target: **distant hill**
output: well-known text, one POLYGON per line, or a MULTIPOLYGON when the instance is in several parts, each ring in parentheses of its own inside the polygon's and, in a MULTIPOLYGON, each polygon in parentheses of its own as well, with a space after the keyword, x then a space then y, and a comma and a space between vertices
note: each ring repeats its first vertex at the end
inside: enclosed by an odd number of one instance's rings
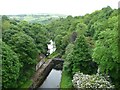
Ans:
POLYGON ((7 15, 8 17, 14 19, 19 20, 23 20, 27 21, 31 23, 37 23, 35 22, 39 23, 44 24, 50 23, 50 22, 59 18, 65 18, 66 16, 67 15, 53 14, 22 14, 20 15, 7 15))

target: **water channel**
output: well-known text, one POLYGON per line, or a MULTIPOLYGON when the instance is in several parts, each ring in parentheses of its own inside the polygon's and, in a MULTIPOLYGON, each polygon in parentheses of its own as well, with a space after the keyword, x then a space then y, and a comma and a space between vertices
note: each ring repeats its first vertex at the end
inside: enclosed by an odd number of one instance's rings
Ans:
MULTIPOLYGON (((39 88, 41 90, 44 88, 59 88, 60 86, 61 77, 62 71, 60 70, 52 69, 51 71, 44 82, 43 83, 39 88)), ((51 40, 50 39, 50 44, 48 44, 48 48, 51 55, 56 49, 55 44, 52 40, 51 40)))
POLYGON ((43 88, 59 88, 60 86, 59 87, 60 84, 62 71, 61 70, 57 70, 53 69, 52 70, 44 82, 41 86, 40 88, 42 89, 43 88))

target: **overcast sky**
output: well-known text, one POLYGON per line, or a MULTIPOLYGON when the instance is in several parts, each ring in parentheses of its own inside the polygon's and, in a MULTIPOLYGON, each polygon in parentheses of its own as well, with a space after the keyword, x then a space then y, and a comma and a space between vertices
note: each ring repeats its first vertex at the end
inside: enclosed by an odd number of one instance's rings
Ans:
POLYGON ((60 14, 71 15, 75 16, 79 15, 83 15, 87 13, 90 13, 96 10, 99 10, 104 7, 111 6, 113 8, 118 8, 118 1, 120 0, 0 0, 0 15, 4 15, 13 14, 11 15, 18 14, 30 14, 43 13, 60 14))

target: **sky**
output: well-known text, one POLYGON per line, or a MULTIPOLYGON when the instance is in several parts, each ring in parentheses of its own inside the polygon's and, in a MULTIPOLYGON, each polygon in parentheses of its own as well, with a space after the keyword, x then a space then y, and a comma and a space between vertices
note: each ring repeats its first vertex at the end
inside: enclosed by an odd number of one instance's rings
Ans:
POLYGON ((103 8, 104 7, 110 6, 111 7, 114 9, 116 8, 117 10, 118 6, 118 3, 120 0, 0 0, 0 15, 7 15, 24 14, 31 14, 44 13, 57 14, 72 15, 72 16, 85 15, 85 14, 94 12, 95 10, 99 10, 103 8))

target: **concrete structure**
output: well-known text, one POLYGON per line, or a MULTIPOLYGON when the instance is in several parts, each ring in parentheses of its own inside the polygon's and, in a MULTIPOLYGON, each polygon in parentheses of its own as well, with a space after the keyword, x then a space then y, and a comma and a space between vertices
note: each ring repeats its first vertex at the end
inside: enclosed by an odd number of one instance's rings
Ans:
POLYGON ((55 59, 51 59, 46 62, 39 68, 38 69, 32 79, 32 83, 33 82, 30 88, 31 89, 35 89, 39 87, 41 86, 39 85, 43 85, 42 84, 46 78, 49 74, 51 70, 55 67, 57 67, 57 69, 62 69, 62 67, 64 60, 63 60, 59 58, 53 58, 55 59), (56 66, 57 65, 59 66, 56 66))

